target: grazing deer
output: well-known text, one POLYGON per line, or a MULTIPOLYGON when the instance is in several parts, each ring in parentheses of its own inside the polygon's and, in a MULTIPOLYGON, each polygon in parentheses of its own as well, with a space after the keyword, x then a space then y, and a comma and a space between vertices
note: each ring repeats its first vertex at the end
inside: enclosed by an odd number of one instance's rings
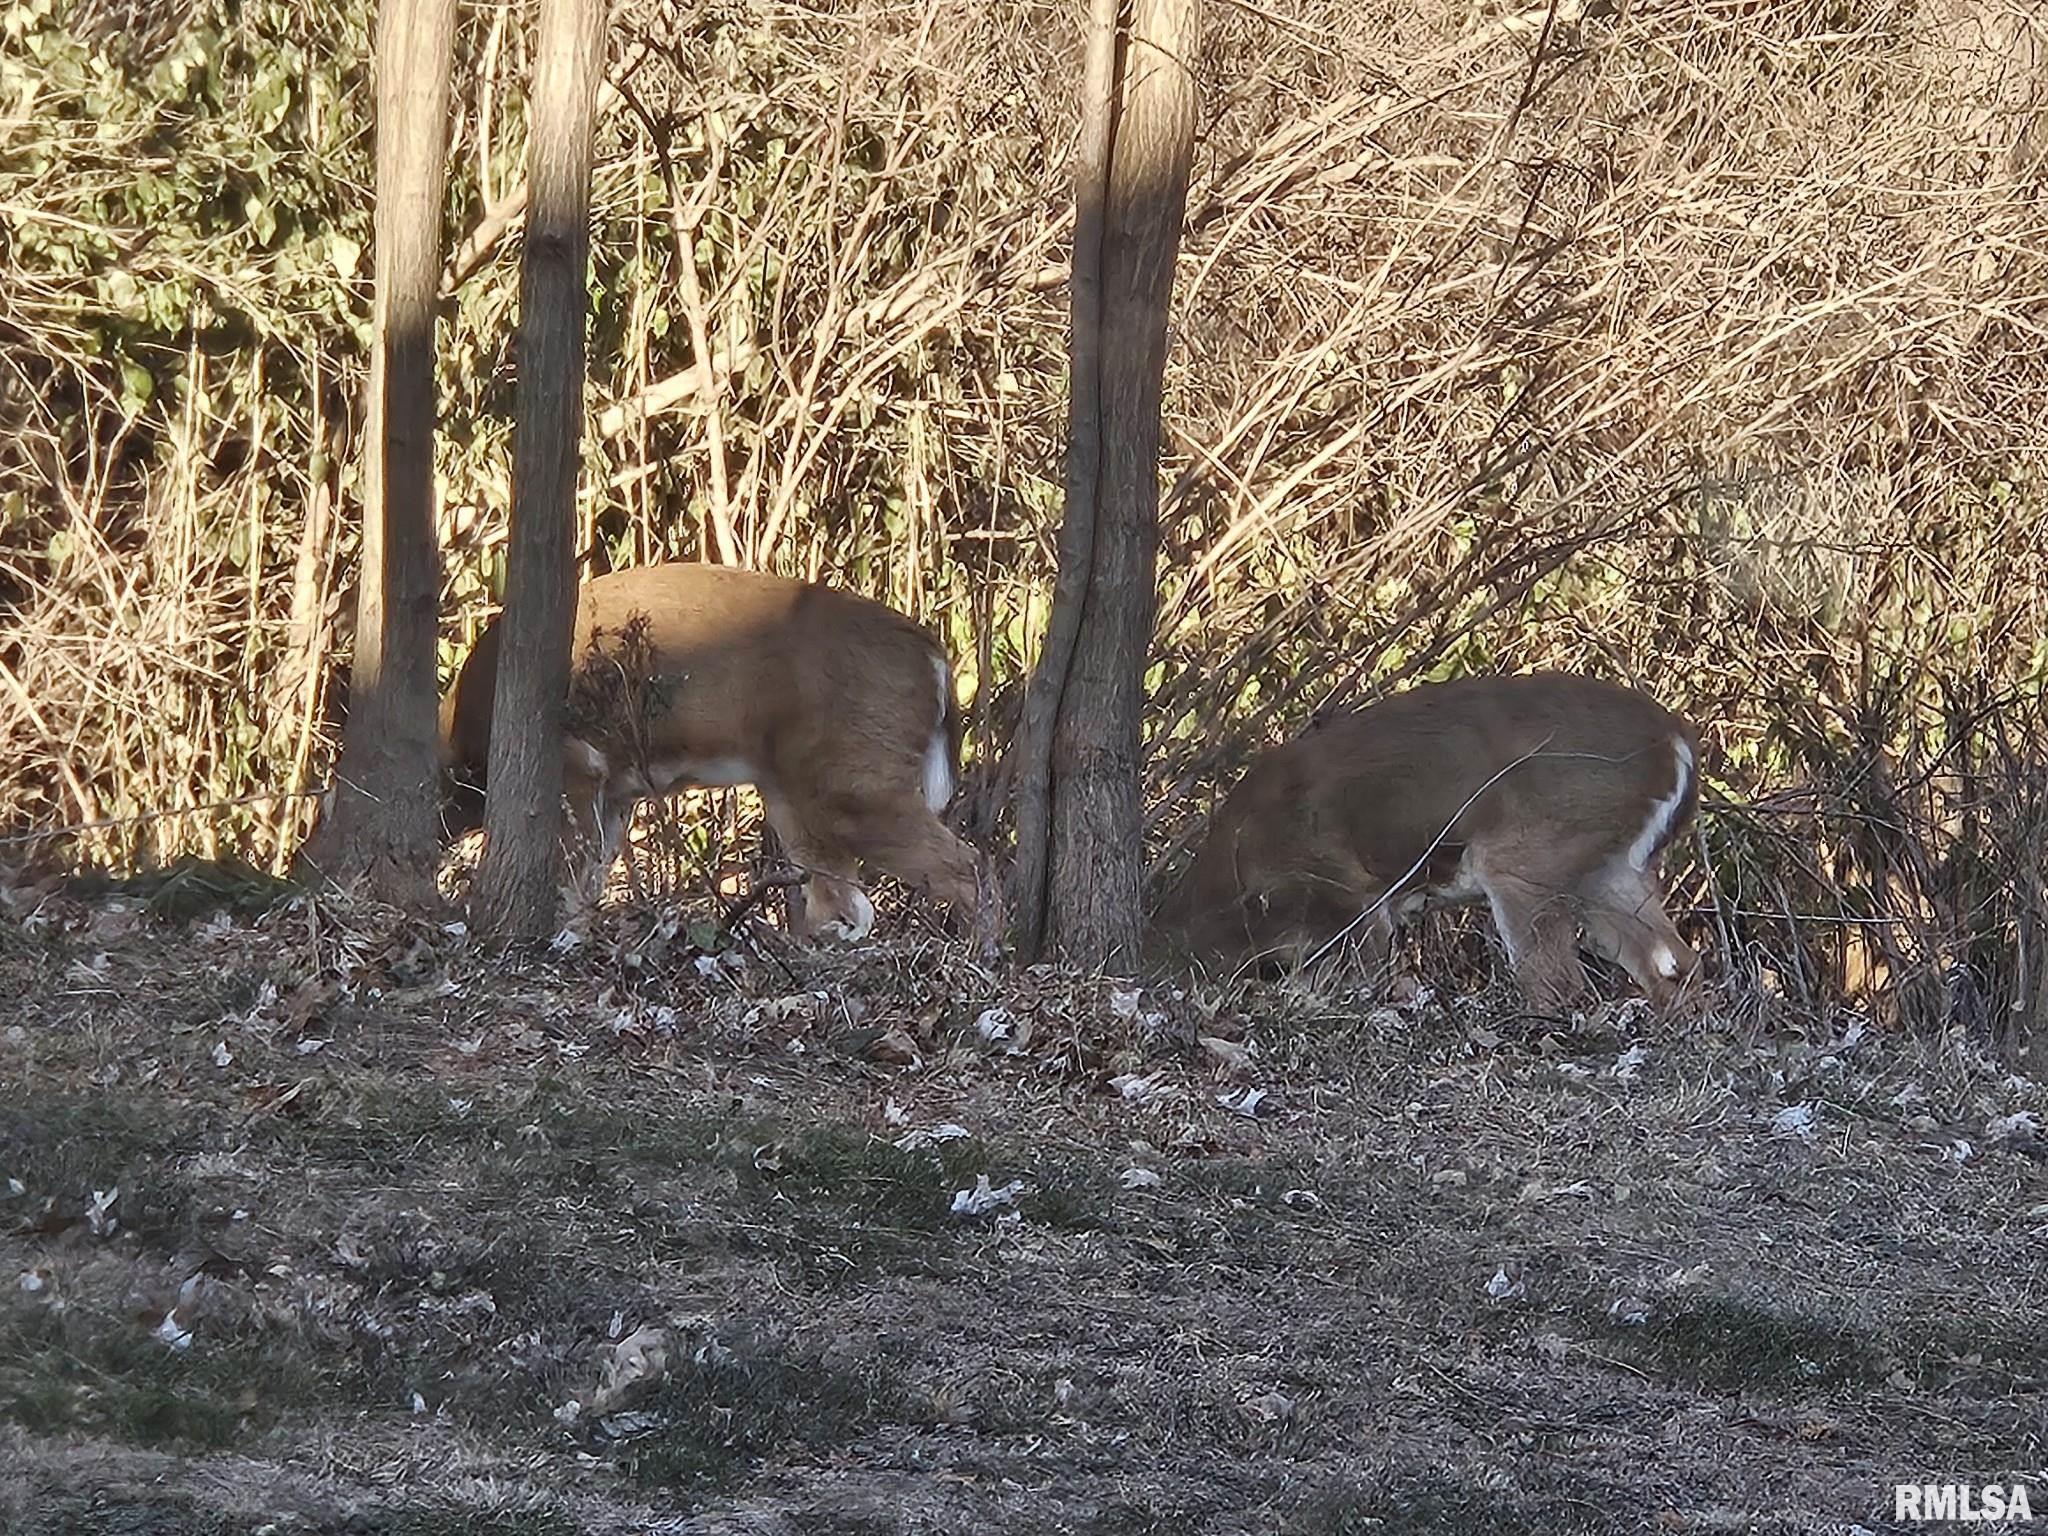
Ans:
MULTIPOLYGON (((685 789, 754 785, 788 856, 808 873, 798 923, 803 932, 857 942, 873 927, 874 906, 854 878, 861 859, 949 904, 957 920, 981 919, 984 944, 993 937, 993 912, 983 912, 979 857, 937 818, 952 796, 961 723, 947 657, 932 634, 888 607, 844 591, 733 568, 675 562, 621 570, 580 588, 574 630, 571 695, 564 724, 564 785, 571 812, 570 867, 586 900, 600 889, 637 802, 685 789)), ((499 649, 498 620, 485 627, 442 703, 443 831, 449 842, 481 824, 499 649)))
POLYGON ((1583 995, 1586 978, 1577 953, 1580 926, 1589 948, 1624 967, 1655 1004, 1669 1005, 1697 974, 1698 957, 1679 935, 1661 905, 1655 860, 1696 811, 1698 745, 1689 726, 1638 692, 1585 676, 1543 673, 1471 679, 1419 687, 1327 722, 1260 756, 1214 818, 1197 859, 1160 914, 1196 961, 1234 963, 1273 955, 1303 965, 1356 933, 1369 960, 1385 966, 1396 922, 1428 905, 1487 901, 1524 995, 1538 1008, 1563 1010, 1583 995))

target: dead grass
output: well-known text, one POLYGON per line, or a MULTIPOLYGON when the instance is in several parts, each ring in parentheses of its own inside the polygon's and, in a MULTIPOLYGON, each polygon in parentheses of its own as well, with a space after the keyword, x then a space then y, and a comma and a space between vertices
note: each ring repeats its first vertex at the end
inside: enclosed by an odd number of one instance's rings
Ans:
MULTIPOLYGON (((1203 37, 1204 119, 1173 324, 1159 637, 1148 682, 1148 859, 1169 871, 1249 753, 1331 707, 1428 677, 1559 664, 1644 682, 1703 728, 1708 807, 1679 895, 1720 966, 1817 1011, 1840 1000, 1937 1035, 1955 1022, 2005 1033, 2013 1056, 2048 1039, 2048 777, 2039 748, 2048 565, 2036 424, 2047 412, 2048 228, 2035 98, 2040 19, 2003 0, 1779 0, 1511 7, 1289 0, 1216 9, 1203 37)), ((25 230, 0 274, 0 603, 0 854, 134 864, 193 850, 283 864, 325 772, 350 621, 357 462, 368 168, 361 15, 284 0, 213 0, 130 33, 89 6, 24 13, 23 51, 44 63, 0 79, 0 194, 25 230), (161 49, 206 50, 207 22, 243 50, 218 95, 161 49), (247 176, 280 225, 214 220, 219 185, 247 176), (139 173, 175 182, 153 219, 129 190, 139 173), (173 157, 150 124, 185 124, 173 157)), ((617 6, 596 184, 590 476, 576 537, 593 570, 708 552, 854 586, 936 624, 969 684, 974 834, 998 852, 1004 828, 985 781, 1043 622, 1058 474, 1075 17, 1038 1, 759 3, 677 21, 669 6, 617 6)), ((447 664, 490 615, 502 566, 525 68, 523 29, 490 7, 465 12, 457 63, 442 443, 447 664)), ((671 889, 726 874, 748 812, 666 864, 671 889)))
POLYGON ((1180 997, 1036 971, 999 983, 934 945, 805 956, 700 965, 689 945, 649 946, 653 918, 608 909, 570 955, 495 956, 389 916, 300 904, 248 921, 139 922, 131 898, 62 903, 6 949, 0 1072, 0 1507, 25 1531, 722 1531, 1631 1532, 1656 1515, 1675 1530, 1876 1531, 1890 1482, 1920 1474, 2017 1477, 2042 1462, 2048 1368, 2036 1250, 2043 1233, 2038 1141, 1987 1136, 1990 1122, 2043 1108, 2041 1090, 1963 1052, 1939 1059, 1908 1040, 1664 1024, 1609 1006, 1564 1032, 1513 1019, 1488 998, 1423 997, 1403 1009, 1287 991, 1180 997), (618 1364, 635 1338, 659 1340, 660 1366, 634 1384, 618 1364), (952 1209, 982 1178, 1014 1198, 974 1217, 952 1209), (1218 1100, 1250 1087, 1265 1095, 1248 1117, 1218 1100), (975 1027, 1000 1006, 1010 1033, 975 1027))

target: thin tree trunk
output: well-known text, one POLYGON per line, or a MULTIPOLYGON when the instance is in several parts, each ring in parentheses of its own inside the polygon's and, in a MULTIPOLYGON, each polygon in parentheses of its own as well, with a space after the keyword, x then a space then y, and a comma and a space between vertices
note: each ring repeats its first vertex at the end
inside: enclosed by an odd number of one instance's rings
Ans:
POLYGON ((540 0, 528 162, 529 200, 522 257, 518 395, 506 599, 488 762, 487 843, 475 893, 481 926, 507 936, 537 937, 550 932, 555 920, 561 833, 561 719, 567 697, 574 604, 574 529, 583 399, 591 144, 604 35, 603 0, 540 0))
MULTIPOLYGON (((289 789, 296 795, 306 789, 313 740, 320 723, 333 629, 326 612, 333 564, 331 542, 335 504, 333 464, 340 432, 325 407, 322 355, 316 351, 311 361, 312 449, 307 469, 310 486, 295 566, 286 665, 281 669, 271 708, 290 724, 293 744, 289 789)), ((303 807, 295 800, 292 814, 302 814, 303 807)))
POLYGON ((1053 737, 1086 602, 1093 561, 1101 455, 1100 380, 1103 233, 1116 111, 1119 0, 1092 0, 1085 49, 1075 184, 1076 209, 1070 290, 1069 415, 1063 515, 1055 591, 1037 666, 1029 682, 1019 734, 1018 774, 1014 792, 1016 854, 1011 875, 1012 942, 1026 959, 1035 958, 1044 945, 1050 846, 1053 737))
POLYGON ((377 37, 377 148, 374 269, 375 303, 364 523, 349 707, 331 810, 309 840, 303 861, 334 879, 363 885, 373 896, 411 906, 432 901, 437 856, 436 641, 440 573, 434 502, 434 306, 442 262, 443 194, 456 0, 382 0, 377 37))
MULTIPOLYGON (((1200 0, 1131 0, 1116 99, 1100 247, 1100 331, 1094 349, 1096 406, 1093 526, 1084 579, 1068 575, 1069 541, 1063 537, 1061 584, 1049 633, 1071 624, 1074 638, 1063 681, 1042 684, 1057 699, 1051 743, 1049 842, 1043 935, 1069 961, 1097 968, 1131 967, 1139 958, 1143 911, 1141 778, 1143 680, 1156 612, 1161 395, 1173 275, 1184 217, 1198 103, 1192 70, 1200 26, 1200 0), (1060 604, 1076 605, 1080 616, 1061 621, 1060 604)), ((1090 440, 1081 412, 1089 391, 1076 380, 1070 459, 1084 459, 1090 440)))

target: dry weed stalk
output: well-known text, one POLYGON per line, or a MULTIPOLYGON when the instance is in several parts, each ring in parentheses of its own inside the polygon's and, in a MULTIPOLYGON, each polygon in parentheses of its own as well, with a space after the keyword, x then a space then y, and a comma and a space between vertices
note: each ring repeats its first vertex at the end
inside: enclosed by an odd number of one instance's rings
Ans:
MULTIPOLYGON (((1691 890, 1731 963, 1821 1007, 1860 945, 1890 999, 1967 963, 1988 1006, 2040 1018, 2039 736, 2024 729, 2048 659, 2036 422, 2048 416, 2048 234, 2039 146, 2040 24, 1997 0, 1426 8, 1289 0, 1220 9, 1201 64, 1208 114, 1181 267, 1167 408, 1173 443, 1152 744, 1155 865, 1171 867, 1210 797, 1254 746, 1394 684, 1470 670, 1577 665, 1644 684, 1704 727, 1717 796, 1691 890), (1843 852, 1875 815, 1894 845, 1843 852), (1767 796, 1791 787, 1813 814, 1784 816, 1767 796)), ((972 687, 975 755, 1001 748, 1005 700, 1042 624, 1059 459, 1066 175, 1078 16, 1005 0, 957 6, 755 1, 692 15, 626 6, 597 188, 596 431, 583 535, 594 568, 704 552, 849 583, 941 623, 972 687)), ((32 111, 5 120, 0 577, 16 612, 0 649, 0 818, 54 825, 317 779, 337 580, 350 559, 348 449, 364 294, 335 264, 367 147, 331 104, 288 120, 320 178, 284 188, 304 217, 266 247, 238 229, 161 229, 150 240, 113 194, 154 151, 146 122, 108 131, 83 108, 89 86, 47 71, 32 111), (191 300, 123 354, 105 326, 111 271, 191 300), (138 403, 107 349, 148 363, 155 389, 138 403)), ((463 41, 444 405, 450 659, 488 616, 501 562, 522 94, 522 29, 476 14, 463 41)), ((81 857, 159 857, 210 838, 276 858, 297 824, 283 812, 80 841, 81 857)), ((267 104, 224 86, 203 165, 267 104)), ((294 40, 310 69, 353 48, 337 20, 294 40)), ((145 64, 181 36, 146 27, 145 64)))

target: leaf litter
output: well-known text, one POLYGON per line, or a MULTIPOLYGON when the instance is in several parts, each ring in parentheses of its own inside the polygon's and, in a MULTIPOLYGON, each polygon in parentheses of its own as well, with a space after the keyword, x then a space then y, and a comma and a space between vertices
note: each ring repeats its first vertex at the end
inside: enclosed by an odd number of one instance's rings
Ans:
MULTIPOLYGON (((706 965, 671 919, 604 912, 562 953, 485 965, 467 935, 337 907, 258 921, 95 936, 95 996, 70 996, 62 952, 9 951, 19 1009, 0 1056, 21 1092, 0 1117, 0 1168, 23 1222, 6 1235, 10 1306, 91 1321, 91 1338, 132 1334, 179 1371, 283 1349, 317 1390, 293 1405, 276 1380, 224 1401, 240 1464, 320 1466, 306 1496, 334 1507, 450 1495, 449 1465, 516 1482, 533 1507, 578 1508, 586 1529, 653 1529, 649 1456, 714 1457, 733 1507, 765 1521, 870 1498, 883 1465, 915 1469, 894 1495, 943 1528, 1074 1525, 1131 1497, 1192 1509, 1225 1463, 1261 1529, 1295 1518, 1306 1477, 1367 1490, 1465 1457, 1495 1498, 1538 1498, 1543 1471, 1473 1412, 1540 1400, 1555 1425, 1599 1424, 1572 1463, 1594 1508, 1636 1507, 1668 1486, 1709 1487, 1760 1532, 1803 1530, 1897 1465, 2040 1457, 2025 1259, 2042 1101, 2032 1084, 1976 1072, 1963 1102, 1887 1036, 1836 1029, 1824 1111, 1744 1049, 1617 1010, 1629 1033, 1597 1055, 1542 1046, 1493 1005, 1420 992, 1386 1015, 1291 994, 1150 991, 1042 970, 1002 981, 927 944, 706 965), (1764 1443, 1671 1441, 1672 1415, 1718 1413, 1720 1389, 1693 1384, 1684 1328, 1778 1327, 1817 1317, 1898 1354, 1860 1386, 1800 1385, 1794 1425, 1825 1422, 1832 1460, 1789 1466, 1764 1443), (341 1424, 381 1450, 375 1481, 303 1453, 341 1424), (179 1030, 225 1018, 233 1071, 193 1073, 179 1030), (796 1365, 733 1366, 720 1339, 763 1328, 796 1365), (681 1370, 720 1383, 700 1423, 664 1407, 681 1370), (204 1287, 181 1244, 196 1229, 232 1250, 204 1287), (398 1378, 352 1405, 368 1339, 398 1378), (1399 1400, 1368 1464, 1350 1427, 1399 1400), (243 1152, 203 1179, 192 1151, 222 1142, 243 1152), (1941 1415, 1890 1413, 1887 1395, 1909 1391, 1941 1415), (1770 1197, 1796 1156, 1801 1206, 1770 1197), (906 1061, 880 1060, 854 1036, 908 1045, 906 1061), (594 1491, 629 1446, 640 1473, 594 1491), (1890 1241, 1891 1222, 1914 1221, 1921 1248, 1890 1241)), ((143 1455, 80 1398, 71 1428, 113 1466, 143 1455)), ((95 920, 88 909, 53 919, 39 945, 95 920)), ((188 1445, 161 1491, 207 1465, 188 1445)), ((119 1391, 125 1366, 109 1355, 93 1392, 119 1391)), ((0 1361, 0 1412, 22 1380, 0 1361)))

